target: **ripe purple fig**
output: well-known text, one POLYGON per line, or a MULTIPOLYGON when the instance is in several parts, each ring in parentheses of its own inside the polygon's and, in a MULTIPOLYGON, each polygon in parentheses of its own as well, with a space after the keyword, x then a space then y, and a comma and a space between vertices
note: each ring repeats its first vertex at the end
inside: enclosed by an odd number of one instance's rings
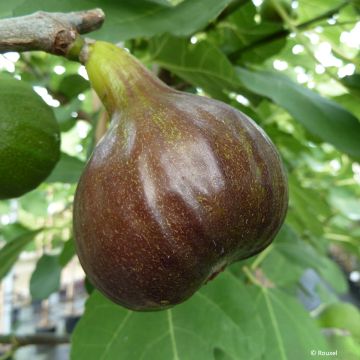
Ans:
POLYGON ((92 284, 114 302, 134 310, 161 310, 182 302, 229 264, 258 253, 271 243, 283 222, 288 204, 287 181, 280 158, 274 146, 261 128, 241 112, 224 103, 211 99, 174 90, 160 81, 125 50, 104 42, 96 42, 89 46, 86 67, 91 82, 112 118, 109 129, 94 151, 79 182, 74 203, 74 228, 78 257, 92 284))

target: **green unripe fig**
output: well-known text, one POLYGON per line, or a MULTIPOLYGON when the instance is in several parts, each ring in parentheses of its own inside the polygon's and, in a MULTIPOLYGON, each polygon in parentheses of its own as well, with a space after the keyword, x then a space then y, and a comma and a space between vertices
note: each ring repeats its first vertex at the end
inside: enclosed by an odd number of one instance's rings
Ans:
POLYGON ((96 42, 88 48, 88 59, 85 64, 90 81, 112 118, 109 130, 95 149, 79 181, 74 203, 74 230, 78 255, 85 272, 95 287, 115 302, 133 310, 158 310, 167 308, 184 301, 229 264, 258 253, 270 244, 283 222, 288 202, 287 182, 280 158, 274 146, 261 128, 244 114, 224 103, 204 97, 177 91, 165 85, 125 50, 104 42, 96 42))
POLYGON ((360 312, 353 304, 342 302, 331 304, 325 307, 319 315, 317 319, 320 326, 324 328, 334 328, 341 329, 349 331, 354 338, 360 343, 360 312))
POLYGON ((48 177, 58 160, 60 153, 60 138, 59 127, 52 110, 33 90, 29 84, 10 78, 0 78, 0 85, 0 199, 6 199, 18 197, 32 190, 48 177))

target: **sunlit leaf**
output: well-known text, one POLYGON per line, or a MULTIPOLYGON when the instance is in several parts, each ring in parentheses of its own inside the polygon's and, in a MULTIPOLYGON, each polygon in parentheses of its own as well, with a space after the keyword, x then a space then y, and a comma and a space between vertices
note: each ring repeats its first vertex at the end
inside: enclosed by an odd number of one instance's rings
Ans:
POLYGON ((31 230, 25 226, 21 223, 17 222, 0 227, 0 240, 6 241, 7 242, 12 240, 17 237, 18 237, 27 233, 31 230))
POLYGON ((318 192, 312 191, 311 189, 305 188, 298 182, 295 176, 289 176, 289 182, 290 204, 291 211, 294 211, 295 215, 300 218, 306 231, 310 231, 317 236, 321 236, 323 233, 323 220, 330 215, 329 208, 324 197, 318 192))
POLYGON ((284 108, 310 132, 324 141, 331 143, 340 150, 360 159, 360 122, 350 113, 336 103, 292 81, 284 75, 278 73, 261 71, 250 71, 242 68, 238 68, 238 75, 243 84, 249 89, 259 94, 272 99, 276 103, 284 108))
POLYGON ((229 56, 233 60, 253 63, 258 62, 262 62, 280 51, 286 45, 286 39, 282 38, 264 43, 260 46, 251 46, 256 42, 282 29, 282 24, 262 21, 260 27, 256 17, 258 12, 252 1, 245 1, 239 9, 230 15, 225 21, 220 23, 212 35, 218 44, 229 56))
POLYGON ((46 217, 48 213, 48 205, 47 193, 43 188, 39 188, 26 194, 19 199, 19 202, 21 209, 35 216, 46 217))

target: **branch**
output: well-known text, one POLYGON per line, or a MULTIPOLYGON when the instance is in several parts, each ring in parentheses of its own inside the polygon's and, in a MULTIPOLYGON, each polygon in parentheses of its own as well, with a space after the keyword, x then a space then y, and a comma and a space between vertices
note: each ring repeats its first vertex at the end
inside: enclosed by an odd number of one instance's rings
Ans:
POLYGON ((0 53, 4 53, 10 51, 24 51, 41 50, 53 54, 67 56, 75 41, 79 39, 78 35, 90 32, 100 28, 106 17, 100 8, 86 11, 66 13, 50 13, 41 11, 30 15, 0 20, 0 53))
POLYGON ((49 334, 40 334, 18 335, 13 335, 10 334, 6 335, 0 335, 0 344, 8 344, 16 347, 16 348, 29 345, 56 345, 68 343, 70 342, 70 337, 65 335, 59 336, 61 335, 49 334))
MULTIPOLYGON (((245 52, 249 51, 273 41, 281 39, 286 37, 292 32, 288 29, 282 29, 278 31, 262 38, 247 45, 242 48, 237 50, 229 55, 230 60, 236 60, 239 56, 245 52)), ((345 0, 345 1, 341 3, 336 7, 325 12, 319 15, 312 19, 306 21, 298 25, 297 29, 303 30, 316 23, 323 20, 330 18, 339 12, 343 8, 349 4, 349 0, 345 0)))

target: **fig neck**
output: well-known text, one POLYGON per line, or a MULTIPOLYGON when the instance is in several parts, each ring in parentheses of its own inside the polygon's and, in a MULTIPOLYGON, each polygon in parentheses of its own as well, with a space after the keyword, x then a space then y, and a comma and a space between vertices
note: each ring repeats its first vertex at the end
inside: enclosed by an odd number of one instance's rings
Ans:
POLYGON ((162 93, 174 91, 161 81, 141 64, 139 61, 125 50, 109 43, 98 41, 89 45, 89 52, 87 61, 85 65, 88 73, 91 84, 106 108, 109 114, 120 113, 127 110, 131 106, 135 107, 145 105, 150 102, 162 93))

